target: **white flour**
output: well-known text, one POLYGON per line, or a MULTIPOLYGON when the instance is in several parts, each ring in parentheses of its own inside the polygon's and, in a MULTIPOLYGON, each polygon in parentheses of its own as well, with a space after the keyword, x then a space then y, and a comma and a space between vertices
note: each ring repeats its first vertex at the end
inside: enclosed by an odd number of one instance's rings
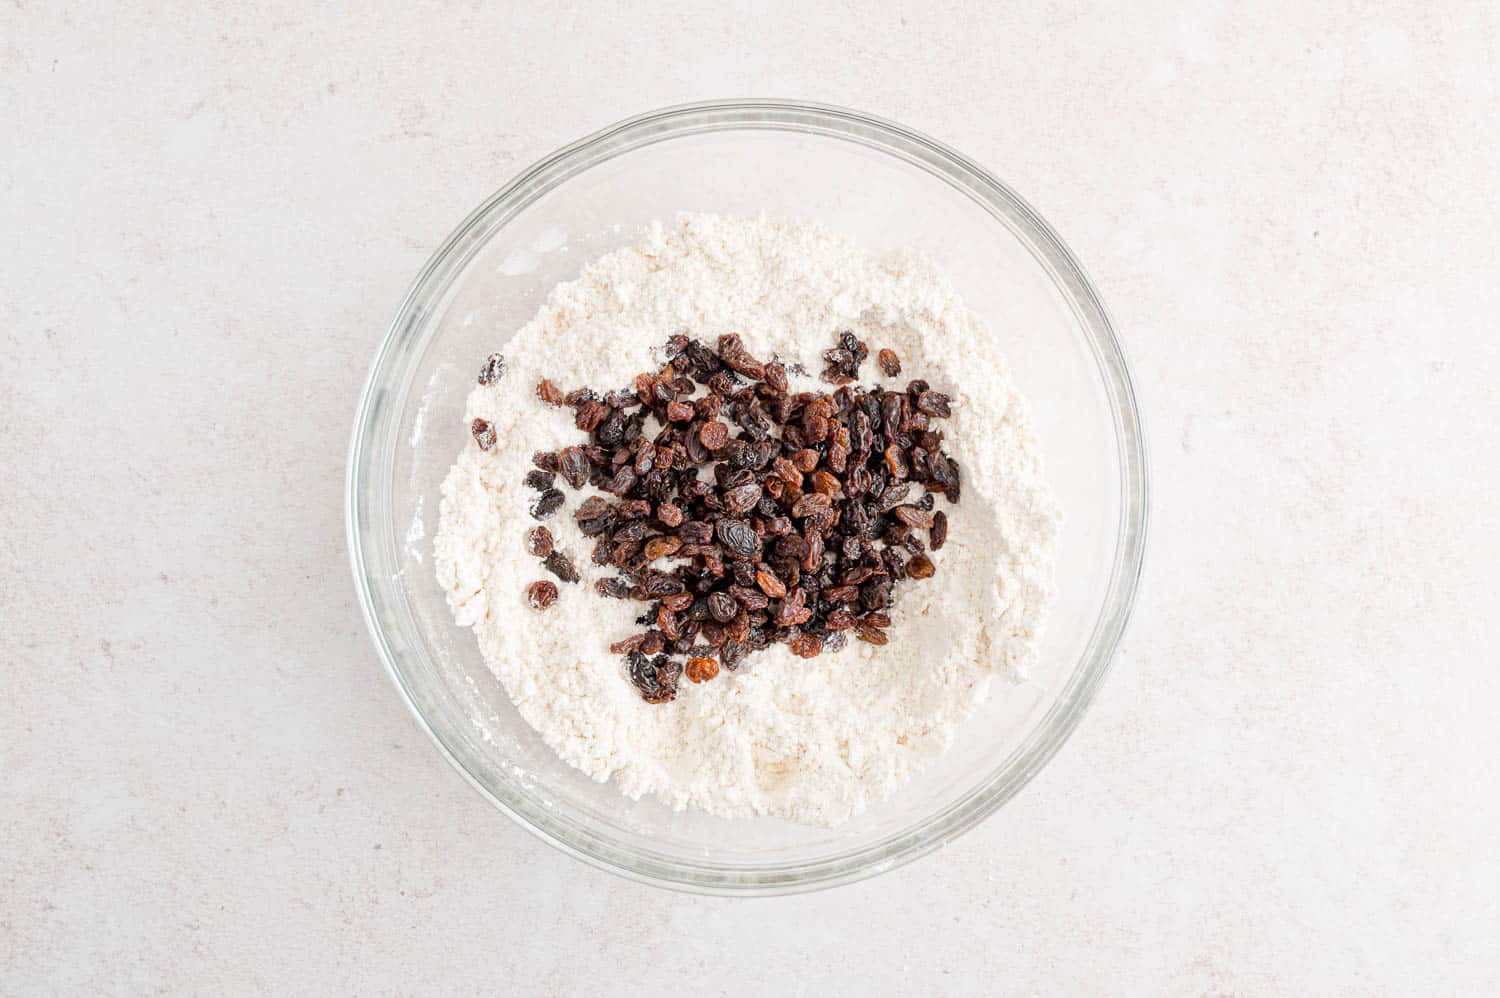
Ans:
MULTIPOLYGON (((458 622, 473 626, 485 658, 527 720, 562 759, 600 781, 612 778, 631 798, 652 794, 675 808, 695 807, 719 815, 771 814, 814 824, 834 824, 891 794, 926 759, 947 747, 957 726, 987 694, 992 675, 1017 678, 1030 664, 1052 582, 1057 513, 1045 482, 1026 409, 990 336, 925 259, 904 255, 874 258, 817 225, 693 215, 652 227, 638 245, 606 255, 563 285, 503 350, 509 367, 499 383, 472 391, 467 414, 493 422, 499 442, 484 453, 470 439, 442 486, 441 525, 434 543, 437 573, 458 622), (525 550, 531 492, 522 484, 533 453, 579 442, 570 412, 541 404, 533 388, 545 376, 566 390, 586 385, 602 391, 627 386, 637 372, 661 366, 666 337, 680 331, 712 343, 720 333, 740 332, 752 355, 821 370, 820 355, 841 329, 853 329, 872 352, 861 379, 894 386, 919 377, 955 398, 944 445, 965 471, 963 500, 948 510, 951 529, 931 580, 900 585, 887 647, 851 641, 844 651, 805 661, 778 645, 752 655, 740 670, 699 685, 683 681, 678 699, 662 706, 643 702, 607 645, 641 629, 632 622, 644 605, 595 595, 592 581, 615 572, 594 566, 571 513, 592 490, 565 490, 569 503, 545 523, 584 576, 544 612, 527 607, 524 588, 547 574, 525 550), (897 379, 882 379, 873 355, 883 346, 896 350, 905 366, 897 379)), ((794 377, 792 391, 825 387, 794 377)))

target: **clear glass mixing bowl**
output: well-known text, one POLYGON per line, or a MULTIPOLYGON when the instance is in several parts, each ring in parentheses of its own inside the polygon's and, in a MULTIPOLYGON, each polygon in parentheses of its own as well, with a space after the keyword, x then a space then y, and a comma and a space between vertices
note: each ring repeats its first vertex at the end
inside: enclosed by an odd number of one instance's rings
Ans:
POLYGON ((1104 310, 1081 267, 1043 220, 1003 184, 957 152, 902 126, 840 108, 774 101, 705 103, 656 111, 622 122, 552 154, 515 178, 460 225, 418 276, 378 349, 358 413, 347 471, 348 534, 356 584, 379 655, 421 724, 458 772, 520 825, 573 856, 641 881, 709 893, 766 894, 806 890, 867 877, 911 860, 963 833, 1008 800, 1049 760, 1079 720, 1104 675, 1129 613, 1141 562, 1148 507, 1144 443, 1127 367, 1104 310), (480 361, 528 320, 554 284, 574 277, 586 261, 634 240, 642 224, 687 210, 816 219, 873 247, 916 247, 932 255, 998 339, 1033 410, 1054 488, 1067 517, 1058 550, 1057 595, 1034 676, 1017 687, 998 681, 987 704, 964 725, 954 746, 886 803, 833 830, 802 827, 774 819, 726 820, 631 800, 562 763, 517 713, 480 657, 473 634, 454 625, 430 566, 440 483, 464 441, 463 407, 480 361))

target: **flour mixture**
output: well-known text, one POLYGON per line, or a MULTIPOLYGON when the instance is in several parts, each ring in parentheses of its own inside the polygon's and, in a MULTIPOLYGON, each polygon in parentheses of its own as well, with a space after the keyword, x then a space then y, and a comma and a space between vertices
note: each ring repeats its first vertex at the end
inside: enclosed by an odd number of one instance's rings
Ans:
POLYGON ((525 718, 564 761, 628 794, 727 816, 771 815, 832 826, 889 795, 950 740, 998 677, 1013 682, 1031 664, 1051 589, 1057 517, 1026 410, 993 339, 925 258, 909 254, 874 256, 814 224, 690 215, 652 226, 637 245, 607 255, 555 290, 533 320, 484 364, 468 404, 467 441, 445 481, 435 552, 438 577, 458 622, 473 628, 485 658, 525 718))

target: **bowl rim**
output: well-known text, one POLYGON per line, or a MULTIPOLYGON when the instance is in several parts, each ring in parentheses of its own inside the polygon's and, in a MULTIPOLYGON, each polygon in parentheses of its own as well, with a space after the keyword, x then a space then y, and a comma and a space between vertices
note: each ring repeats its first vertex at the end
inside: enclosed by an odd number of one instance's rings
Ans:
POLYGON ((1077 259, 1043 218, 1011 189, 970 158, 915 130, 876 116, 832 105, 794 100, 750 99, 697 102, 655 109, 611 124, 538 160, 511 179, 465 218, 426 262, 400 304, 377 349, 359 400, 346 469, 345 510, 350 562, 365 622, 383 665, 418 724, 451 766, 493 805, 542 841, 595 867, 643 883, 701 894, 759 896, 804 892, 861 880, 906 864, 959 837, 1015 796, 1052 758, 1075 729, 1106 676, 1132 611, 1142 569, 1149 517, 1149 489, 1146 438, 1126 357, 1103 304, 1077 259), (428 302, 438 298, 490 234, 538 198, 596 163, 656 142, 697 133, 748 129, 800 132, 855 142, 914 164, 965 193, 1023 242, 1054 282, 1085 332, 1111 403, 1122 480, 1117 542, 1103 606, 1081 657, 1050 709, 1012 754, 966 795, 922 820, 850 853, 811 861, 732 867, 661 858, 624 846, 518 796, 512 798, 482 783, 424 716, 387 634, 376 591, 396 580, 372 570, 366 550, 387 526, 365 508, 378 441, 372 437, 388 395, 383 376, 396 349, 417 333, 428 302))

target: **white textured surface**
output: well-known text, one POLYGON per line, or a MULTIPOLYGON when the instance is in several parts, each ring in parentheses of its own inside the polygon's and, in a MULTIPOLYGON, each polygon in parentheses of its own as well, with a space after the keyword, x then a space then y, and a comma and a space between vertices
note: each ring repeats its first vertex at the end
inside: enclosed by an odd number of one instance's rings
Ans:
POLYGON ((1352 10, 1294 3, 1230 8, 772 4, 747 15, 682 6, 532 4, 484 13, 415 6, 379 18, 197 5, 14 3, 0 10, 0 845, 0 992, 313 992, 750 993, 766 973, 788 993, 1473 994, 1500 988, 1500 795, 1500 685, 1493 614, 1500 579, 1495 426, 1500 419, 1499 216, 1500 15, 1486 2, 1352 10), (737 93, 805 96, 882 112, 947 140, 1004 176, 1058 226, 1097 281, 1130 348, 1152 435, 1156 509, 1143 596, 1110 682, 1072 742, 1010 807, 936 855, 873 881, 809 897, 739 903, 669 895, 586 869, 515 829, 453 775, 410 721, 375 663, 347 581, 340 502, 346 435, 369 354, 408 281, 452 224, 522 164, 595 127, 649 106, 737 93))

